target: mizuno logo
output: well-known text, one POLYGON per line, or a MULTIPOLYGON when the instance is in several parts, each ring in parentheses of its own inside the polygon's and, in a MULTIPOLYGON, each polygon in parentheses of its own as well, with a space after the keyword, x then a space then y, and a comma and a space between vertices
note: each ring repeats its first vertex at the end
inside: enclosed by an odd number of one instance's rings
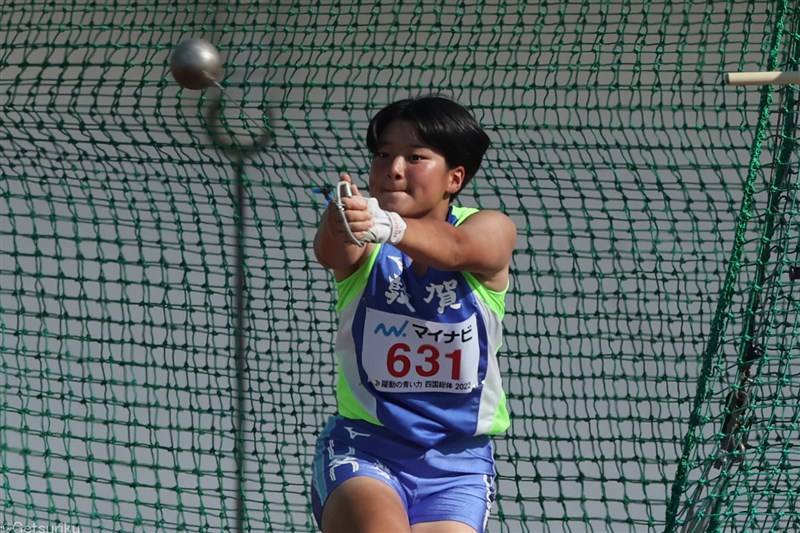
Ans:
POLYGON ((371 435, 370 434, 358 432, 351 427, 347 426, 345 426, 345 428, 348 432, 351 440, 354 439, 359 436, 369 437, 371 435))
POLYGON ((394 326, 387 326, 383 323, 378 323, 373 331, 374 335, 380 332, 387 337, 391 336, 400 337, 404 337, 405 333, 404 332, 408 324, 407 319, 398 329, 394 326))

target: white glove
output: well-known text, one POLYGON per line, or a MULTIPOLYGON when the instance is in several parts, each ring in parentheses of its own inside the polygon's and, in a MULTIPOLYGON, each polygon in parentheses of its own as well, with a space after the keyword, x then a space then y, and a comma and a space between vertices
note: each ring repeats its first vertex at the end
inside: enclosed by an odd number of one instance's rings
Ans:
POLYGON ((406 230, 407 225, 398 213, 381 209, 376 198, 365 198, 367 205, 372 217, 372 224, 361 242, 381 243, 388 242, 391 244, 398 244, 402 239, 406 230))

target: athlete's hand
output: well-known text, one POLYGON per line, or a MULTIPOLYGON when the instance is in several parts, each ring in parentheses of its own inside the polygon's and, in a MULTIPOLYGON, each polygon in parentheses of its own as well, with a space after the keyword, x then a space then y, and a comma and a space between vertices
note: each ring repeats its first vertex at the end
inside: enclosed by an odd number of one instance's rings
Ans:
POLYGON ((371 216, 367 208, 366 200, 352 181, 348 174, 343 174, 336 186, 335 200, 332 204, 333 215, 329 215, 329 221, 332 217, 332 227, 337 228, 337 233, 343 233, 345 242, 363 247, 364 243, 363 238, 366 231, 371 225, 371 216))
POLYGON ((388 242, 395 245, 402 240, 407 226, 400 215, 395 212, 383 210, 379 205, 377 199, 364 197, 352 182, 349 175, 343 174, 337 186, 337 200, 336 205, 341 214, 341 220, 345 224, 351 240, 362 247, 364 243, 381 243, 388 242))
POLYGON ((362 238, 363 242, 381 243, 388 242, 395 245, 401 241, 406 231, 407 225, 400 215, 396 212, 384 210, 379 206, 377 199, 373 198, 366 198, 367 208, 371 216, 371 225, 362 238))

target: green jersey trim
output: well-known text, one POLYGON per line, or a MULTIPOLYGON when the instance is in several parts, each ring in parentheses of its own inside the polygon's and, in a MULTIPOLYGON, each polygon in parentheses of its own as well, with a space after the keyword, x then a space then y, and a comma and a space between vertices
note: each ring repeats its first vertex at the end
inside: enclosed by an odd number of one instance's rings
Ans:
MULTIPOLYGON (((468 272, 461 272, 466 279, 471 287, 498 317, 502 320, 505 313, 505 297, 509 287, 508 284, 503 291, 494 291, 487 288, 472 274, 468 272)), ((462 223, 470 216, 479 211, 477 208, 458 206, 452 206, 452 212, 456 219, 456 227, 462 223)))
POLYGON ((505 433, 510 426, 510 417, 507 408, 506 394, 502 390, 501 400, 496 411, 491 425, 487 431, 487 434, 494 435, 505 433))
POLYGON ((365 287, 374 264, 377 258, 381 244, 376 244, 365 262, 351 275, 343 280, 335 282, 338 295, 338 300, 336 304, 336 311, 340 312, 348 306, 354 299, 358 297, 365 287))
POLYGON ((379 426, 383 426, 383 424, 364 409, 360 403, 355 397, 343 372, 341 364, 338 364, 338 373, 337 377, 336 390, 338 401, 338 410, 339 414, 346 418, 364 420, 379 426))

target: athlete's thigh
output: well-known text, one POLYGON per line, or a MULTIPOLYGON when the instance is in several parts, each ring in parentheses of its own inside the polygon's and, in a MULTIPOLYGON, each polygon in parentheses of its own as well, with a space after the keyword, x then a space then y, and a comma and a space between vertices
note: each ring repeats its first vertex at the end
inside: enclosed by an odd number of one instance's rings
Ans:
POLYGON ((484 533, 495 497, 494 475, 464 473, 436 479, 418 480, 416 484, 420 497, 409 509, 409 521, 413 524, 412 531, 418 533, 444 532, 449 533, 484 533))
POLYGON ((406 508, 399 495, 392 487, 380 480, 366 476, 352 477, 335 488, 328 497, 322 512, 322 529, 324 533, 406 533, 410 531, 406 508))
POLYGON ((325 533, 350 532, 401 533, 409 531, 409 523, 404 491, 396 476, 374 452, 390 446, 366 429, 357 428, 354 423, 338 419, 332 419, 319 437, 312 469, 312 506, 317 523, 325 533))

